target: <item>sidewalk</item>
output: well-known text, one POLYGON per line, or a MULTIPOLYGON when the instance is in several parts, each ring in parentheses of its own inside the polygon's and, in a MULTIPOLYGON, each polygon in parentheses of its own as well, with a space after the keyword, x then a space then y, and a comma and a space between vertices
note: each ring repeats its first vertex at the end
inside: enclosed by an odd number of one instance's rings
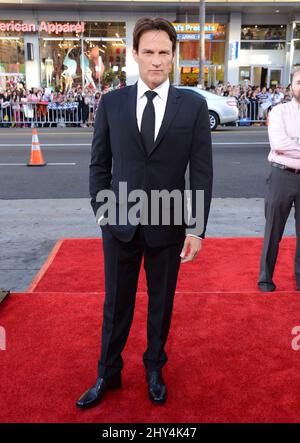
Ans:
MULTIPOLYGON (((55 243, 61 238, 92 237, 102 236, 100 228, 96 225, 94 215, 91 208, 89 199, 45 199, 21 200, 0 200, 1 225, 0 236, 0 247, 1 251, 0 266, 0 287, 21 292, 25 290, 48 256, 55 243)), ((255 198, 251 199, 241 198, 227 198, 225 199, 213 199, 207 232, 207 237, 263 237, 264 219, 263 199, 255 198)), ((295 235, 294 222, 294 215, 292 211, 285 230, 285 235, 295 235)))
MULTIPOLYGON (((212 134, 223 132, 245 132, 250 130, 257 131, 266 132, 266 126, 252 125, 250 126, 218 126, 217 130, 213 131, 212 134)), ((39 133, 47 132, 60 133, 68 131, 71 132, 83 132, 88 133, 93 132, 94 128, 92 127, 85 128, 79 127, 47 127, 41 128, 43 127, 37 127, 39 133)), ((17 134, 23 133, 27 133, 31 134, 32 128, 28 127, 29 128, 0 128, 2 133, 6 135, 14 132, 17 134)))

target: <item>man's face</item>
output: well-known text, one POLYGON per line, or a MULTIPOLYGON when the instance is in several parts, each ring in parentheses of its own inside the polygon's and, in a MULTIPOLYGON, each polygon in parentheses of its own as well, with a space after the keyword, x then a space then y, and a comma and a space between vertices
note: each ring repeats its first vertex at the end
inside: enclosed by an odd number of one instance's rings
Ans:
POLYGON ((161 30, 153 30, 147 31, 140 37, 138 52, 133 49, 133 55, 135 60, 139 66, 139 71, 141 79, 145 82, 150 89, 154 89, 165 81, 166 81, 171 70, 174 58, 174 54, 172 51, 172 43, 167 33, 161 30))
POLYGON ((298 103, 300 104, 300 72, 298 72, 294 74, 292 84, 291 86, 292 90, 293 96, 298 103))

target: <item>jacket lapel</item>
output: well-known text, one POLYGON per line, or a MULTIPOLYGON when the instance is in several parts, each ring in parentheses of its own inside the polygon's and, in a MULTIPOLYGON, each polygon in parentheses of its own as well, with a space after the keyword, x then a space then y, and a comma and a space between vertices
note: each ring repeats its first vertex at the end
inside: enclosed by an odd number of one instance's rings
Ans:
POLYGON ((136 83, 130 87, 128 95, 129 103, 129 114, 130 124, 129 129, 130 127, 134 138, 144 154, 145 154, 145 151, 140 133, 138 127, 136 115, 137 92, 137 83, 136 83))
POLYGON ((180 100, 181 96, 179 91, 174 87, 170 84, 166 107, 162 123, 158 134, 155 141, 152 149, 149 154, 149 156, 152 155, 153 151, 156 149, 166 133, 173 119, 178 111, 180 104, 180 100))

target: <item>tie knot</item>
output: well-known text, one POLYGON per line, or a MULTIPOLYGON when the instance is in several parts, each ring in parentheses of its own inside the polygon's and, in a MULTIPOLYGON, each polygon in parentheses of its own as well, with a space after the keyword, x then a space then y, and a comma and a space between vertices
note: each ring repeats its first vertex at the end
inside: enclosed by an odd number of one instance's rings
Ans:
POLYGON ((155 91, 149 90, 145 92, 145 94, 148 100, 149 102, 149 100, 152 101, 157 94, 155 91))

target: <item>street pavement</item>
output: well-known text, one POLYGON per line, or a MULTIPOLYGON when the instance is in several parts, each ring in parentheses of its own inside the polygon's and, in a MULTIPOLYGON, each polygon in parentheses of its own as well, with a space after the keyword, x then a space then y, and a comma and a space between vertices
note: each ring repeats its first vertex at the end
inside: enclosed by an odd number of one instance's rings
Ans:
MULTIPOLYGON (((92 136, 92 129, 70 128, 38 129, 39 139, 44 157, 48 164, 41 168, 30 168, 26 166, 30 154, 31 134, 30 129, 8 129, 0 128, 0 135, 0 270, 0 287, 16 291, 25 291, 27 287, 46 259, 58 239, 62 238, 97 237, 101 235, 100 229, 96 224, 90 205, 88 190, 88 169, 92 136)), ((265 181, 270 168, 266 160, 269 148, 266 128, 257 127, 245 128, 225 127, 213 133, 214 177, 213 200, 206 237, 263 237, 264 221, 264 201, 265 181)), ((293 212, 287 223, 285 235, 295 235, 293 212)), ((201 263, 201 253, 197 260, 201 263)))
MULTIPOLYGON (((24 167, 29 158, 31 142, 31 131, 22 129, 6 129, 0 128, 0 198, 7 199, 26 198, 88 198, 88 167, 90 159, 90 149, 92 138, 92 129, 72 128, 60 129, 56 128, 46 129, 38 131, 44 157, 48 164, 47 168, 36 168, 33 172, 31 168, 24 167)), ((257 127, 245 128, 237 128, 225 127, 213 133, 214 181, 214 197, 225 198, 229 197, 242 198, 264 197, 264 186, 269 167, 267 161, 269 146, 266 128, 257 127)))

